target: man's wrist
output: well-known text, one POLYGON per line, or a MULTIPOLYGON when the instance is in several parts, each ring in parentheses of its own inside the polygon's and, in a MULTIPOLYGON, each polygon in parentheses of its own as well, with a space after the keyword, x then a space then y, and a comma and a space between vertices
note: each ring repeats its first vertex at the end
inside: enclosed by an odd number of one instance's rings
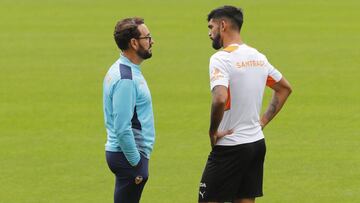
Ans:
POLYGON ((268 120, 263 117, 260 119, 260 125, 262 129, 264 129, 268 122, 268 120))

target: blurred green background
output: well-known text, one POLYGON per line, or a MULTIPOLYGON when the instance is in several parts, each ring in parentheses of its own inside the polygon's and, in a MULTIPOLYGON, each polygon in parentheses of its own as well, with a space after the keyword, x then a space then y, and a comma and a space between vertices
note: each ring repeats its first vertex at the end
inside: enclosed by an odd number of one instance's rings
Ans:
MULTIPOLYGON (((210 97, 208 69, 209 57, 214 53, 208 35, 206 16, 213 8, 226 4, 242 7, 245 15, 242 35, 245 42, 267 55, 270 62, 282 72, 293 86, 293 93, 281 113, 265 130, 267 145, 267 155, 264 180, 264 196, 256 201, 265 203, 328 202, 360 202, 360 86, 359 82, 360 44, 360 2, 356 0, 281 1, 277 0, 212 1, 168 0, 141 1, 45 0, 30 1, 22 0, 0 0, 0 203, 47 203, 51 202, 98 203, 112 202, 114 178, 105 161, 104 148, 106 137, 103 121, 102 104, 102 80, 109 67, 119 56, 112 34, 115 24, 119 19, 131 16, 143 16, 155 40, 152 59, 142 63, 142 69, 152 93, 157 134, 155 147, 150 163, 150 177, 142 197, 143 203, 197 202, 198 186, 210 147, 207 133, 209 122, 210 97)), ((263 108, 267 106, 271 92, 267 89, 263 108)))

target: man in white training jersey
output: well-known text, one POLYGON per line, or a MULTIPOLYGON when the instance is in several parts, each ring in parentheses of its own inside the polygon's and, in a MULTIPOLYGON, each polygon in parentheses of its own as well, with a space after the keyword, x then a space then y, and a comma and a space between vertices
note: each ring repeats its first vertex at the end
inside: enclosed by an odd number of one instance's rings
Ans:
POLYGON ((214 49, 224 48, 216 53, 210 58, 210 85, 212 93, 212 100, 211 117, 209 133, 212 150, 207 161, 202 177, 199 189, 199 202, 222 202, 251 203, 255 202, 255 198, 263 195, 262 189, 263 177, 263 167, 266 150, 263 129, 281 109, 292 90, 289 83, 282 74, 269 63, 266 57, 255 49, 245 44, 240 37, 240 32, 243 21, 243 15, 241 9, 231 6, 224 6, 211 11, 208 16, 209 35, 214 49), (260 117, 262 102, 265 86, 271 87, 274 91, 272 99, 265 113, 260 117))

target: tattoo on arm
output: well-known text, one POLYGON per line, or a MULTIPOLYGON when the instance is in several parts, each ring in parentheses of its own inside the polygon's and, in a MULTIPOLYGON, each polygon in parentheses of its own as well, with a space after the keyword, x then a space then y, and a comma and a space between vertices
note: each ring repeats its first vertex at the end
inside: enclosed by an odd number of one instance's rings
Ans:
POLYGON ((292 90, 290 86, 290 85, 285 78, 282 78, 279 82, 272 86, 272 88, 274 91, 274 93, 270 103, 267 109, 261 118, 261 127, 264 128, 278 113, 282 108, 288 97, 291 94, 292 90))
POLYGON ((278 107, 279 101, 277 96, 275 95, 274 95, 269 106, 264 115, 267 120, 271 120, 276 114, 278 111, 278 107))

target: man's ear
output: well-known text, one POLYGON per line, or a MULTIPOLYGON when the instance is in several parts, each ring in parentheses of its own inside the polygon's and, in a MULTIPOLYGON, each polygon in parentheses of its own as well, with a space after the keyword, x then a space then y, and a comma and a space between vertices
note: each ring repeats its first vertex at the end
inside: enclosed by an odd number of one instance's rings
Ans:
POLYGON ((129 43, 130 43, 130 45, 133 49, 137 50, 138 46, 138 41, 134 38, 132 38, 129 43))
POLYGON ((221 31, 225 31, 225 30, 227 26, 227 22, 225 20, 221 20, 220 25, 220 29, 221 31))

